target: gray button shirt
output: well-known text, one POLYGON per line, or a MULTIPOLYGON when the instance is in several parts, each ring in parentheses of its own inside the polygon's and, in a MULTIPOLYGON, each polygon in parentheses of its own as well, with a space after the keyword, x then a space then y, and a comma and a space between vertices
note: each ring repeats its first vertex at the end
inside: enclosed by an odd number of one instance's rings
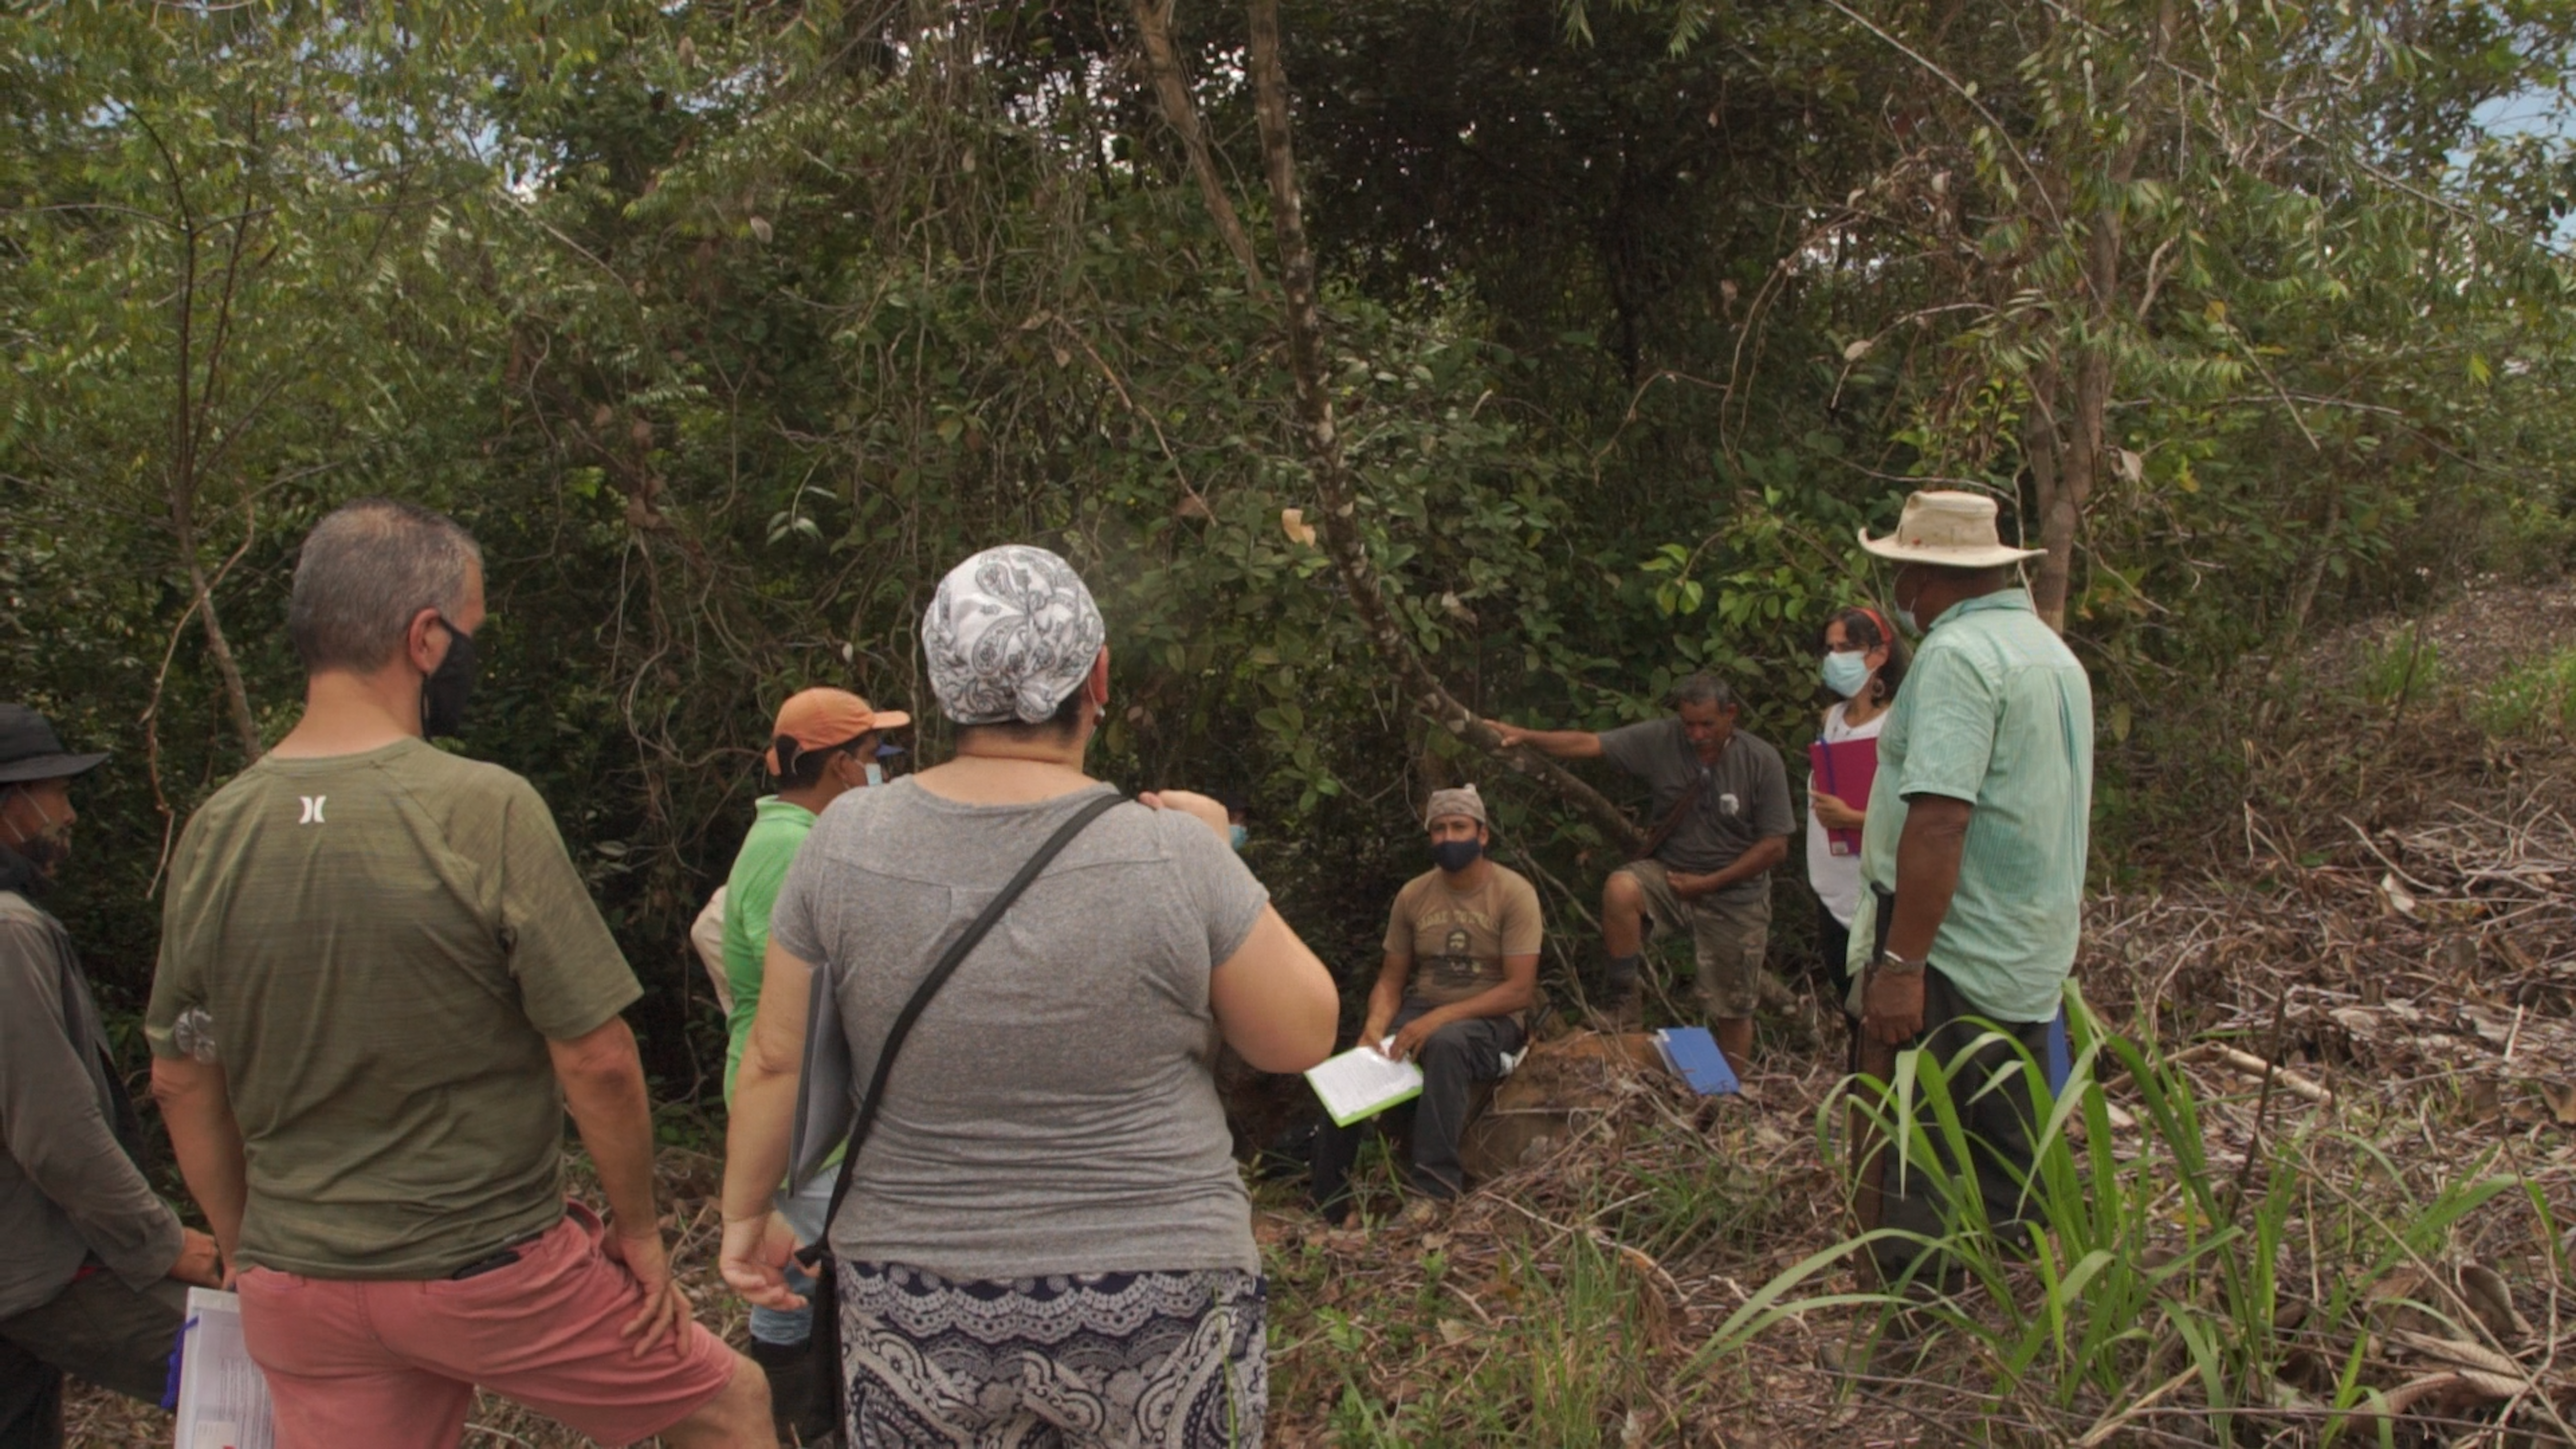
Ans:
POLYGON ((118 1097, 107 1078, 107 1045, 95 1005, 64 927, 19 891, 0 889, 0 1319, 28 1311, 56 1297, 91 1254, 138 1292, 167 1276, 181 1247, 180 1223, 153 1191, 117 1134, 118 1097))

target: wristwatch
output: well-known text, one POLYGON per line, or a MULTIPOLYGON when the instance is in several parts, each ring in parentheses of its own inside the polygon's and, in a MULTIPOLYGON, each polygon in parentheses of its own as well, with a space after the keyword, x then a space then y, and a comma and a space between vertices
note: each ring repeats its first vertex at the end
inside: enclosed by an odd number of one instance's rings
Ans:
POLYGON ((1924 959, 1908 959, 1892 950, 1883 950, 1876 963, 1880 970, 1897 975, 1918 974, 1923 971, 1927 963, 1924 959))

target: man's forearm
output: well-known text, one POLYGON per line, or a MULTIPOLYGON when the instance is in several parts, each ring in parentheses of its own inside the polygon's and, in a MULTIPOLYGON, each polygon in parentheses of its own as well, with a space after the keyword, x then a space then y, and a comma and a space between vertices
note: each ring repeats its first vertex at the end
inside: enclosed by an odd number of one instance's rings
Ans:
POLYGON ((637 1236, 648 1230, 659 1231, 653 1175, 654 1145, 649 1099, 639 1062, 633 1058, 630 1038, 628 1071, 587 1071, 565 1074, 562 1082, 566 1103, 621 1234, 637 1236))
POLYGON ((1534 990, 1523 984, 1506 981, 1473 996, 1426 1013, 1418 1019, 1435 1022, 1433 1029, 1458 1021, 1509 1016, 1526 1008, 1534 997, 1534 990))
POLYGON ((1361 1036, 1362 1044, 1373 1044, 1385 1034, 1394 1017, 1401 1009, 1412 966, 1410 956, 1389 956, 1383 964, 1380 975, 1373 984, 1363 1021, 1361 1036))
POLYGON ((243 1143, 220 1066, 186 1059, 155 1058, 152 1068, 152 1088, 185 1183, 203 1213, 227 1262, 237 1254, 246 1202, 246 1167, 243 1143))
POLYGON ((1887 935, 1887 950, 1911 962, 1926 959, 1949 909, 1959 880, 1967 826, 1972 807, 1965 802, 1945 797, 1924 797, 1909 803, 1908 816, 1898 844, 1894 913, 1887 935))
POLYGON ((1599 757, 1602 753, 1599 734, 1589 731, 1565 731, 1525 730, 1519 732, 1517 743, 1525 744, 1551 757, 1568 759, 1599 757))
POLYGON ((1675 894, 1686 900, 1707 895, 1768 872, 1786 858, 1786 838, 1774 836, 1761 840, 1724 868, 1704 875, 1683 877, 1673 885, 1675 894))

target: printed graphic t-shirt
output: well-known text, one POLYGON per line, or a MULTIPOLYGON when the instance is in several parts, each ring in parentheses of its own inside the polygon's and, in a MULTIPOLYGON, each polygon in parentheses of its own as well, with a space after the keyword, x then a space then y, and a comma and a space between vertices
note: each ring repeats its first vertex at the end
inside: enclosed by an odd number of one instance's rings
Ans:
POLYGON ((1539 952, 1544 929, 1538 895, 1526 877, 1493 863, 1484 883, 1471 891, 1452 891, 1437 868, 1413 879, 1400 890, 1392 910, 1384 948, 1390 954, 1408 954, 1414 963, 1407 987, 1406 1006, 1438 1007, 1470 998, 1505 982, 1504 959, 1539 952))
MULTIPOLYGON (((1671 870, 1701 875, 1728 867, 1760 840, 1795 832, 1785 768, 1775 747, 1738 729, 1713 765, 1702 763, 1677 717, 1667 717, 1605 731, 1599 737, 1605 758, 1646 782, 1650 789, 1649 831, 1670 815, 1694 780, 1706 772, 1710 777, 1688 817, 1683 819, 1654 854, 1671 870)), ((1768 879, 1757 875, 1706 897, 1712 901, 1736 902, 1765 898, 1768 879)))
POLYGON ((564 1109, 547 1044, 600 1028, 641 992, 576 872, 544 803, 520 776, 409 739, 359 754, 315 759, 262 758, 219 792, 190 820, 174 856, 146 1032, 155 1054, 179 1058, 210 1037, 245 1141, 248 1189, 240 1256, 246 1263, 328 1279, 420 1280, 442 1277, 513 1237, 545 1228, 561 1216, 564 1109))

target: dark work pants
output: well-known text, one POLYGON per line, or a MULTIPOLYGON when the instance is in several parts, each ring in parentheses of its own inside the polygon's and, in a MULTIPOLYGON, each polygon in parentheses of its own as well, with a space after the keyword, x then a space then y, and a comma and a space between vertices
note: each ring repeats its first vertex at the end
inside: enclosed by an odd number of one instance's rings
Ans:
POLYGON ((1848 969, 1849 927, 1838 920, 1820 904, 1817 911, 1817 946, 1819 958, 1826 970, 1826 980, 1830 983, 1835 1007, 1847 1015, 1852 979, 1848 969))
MULTIPOLYGON (((1972 1170, 1989 1224, 2008 1245, 2026 1240, 2022 1217, 2024 1181, 2032 1166, 2036 1106, 2023 1056, 2045 1066, 2053 1022, 1988 1022, 1935 965, 1925 967, 1925 1031, 1912 1044, 1938 1059, 1949 1073, 1949 1092, 1969 1139, 1971 1162, 1964 1167, 1952 1158, 1945 1135, 1928 1120, 1925 1125, 1945 1169, 1955 1176, 1972 1170), (1952 1061, 1970 1042, 1995 1031, 2011 1040, 1990 1040, 1973 1055, 1952 1061)), ((1882 1225, 1939 1239, 1951 1230, 1950 1212, 1938 1186, 1924 1172, 1900 1173, 1896 1154, 1888 1149, 1881 1157, 1882 1225)), ((1910 1241, 1888 1240, 1875 1245, 1882 1273, 1893 1280, 1925 1251, 1910 1241)), ((1925 1265, 1946 1275, 1949 1264, 1925 1265)))
MULTIPOLYGON (((1348 1174, 1367 1132, 1388 1114, 1410 1112, 1413 1141, 1410 1184, 1417 1190, 1436 1197, 1454 1197, 1464 1189, 1464 1175, 1458 1152, 1474 1085, 1501 1077, 1503 1055, 1520 1049, 1525 1035, 1515 1018, 1470 1018, 1439 1028, 1422 1044, 1416 1059, 1425 1076, 1424 1092, 1413 1102, 1342 1129, 1327 1120, 1318 1127, 1314 1152, 1314 1194, 1318 1204, 1330 1211, 1346 1199, 1348 1174)), ((1398 1031, 1431 1008, 1409 1003, 1393 1020, 1389 1031, 1398 1031)))
POLYGON ((0 1322, 0 1449, 55 1449, 63 1443, 62 1382, 66 1373, 146 1402, 159 1403, 164 1393, 169 1355, 184 1314, 186 1288, 167 1279, 138 1294, 109 1272, 95 1272, 66 1286, 53 1300, 0 1322))

